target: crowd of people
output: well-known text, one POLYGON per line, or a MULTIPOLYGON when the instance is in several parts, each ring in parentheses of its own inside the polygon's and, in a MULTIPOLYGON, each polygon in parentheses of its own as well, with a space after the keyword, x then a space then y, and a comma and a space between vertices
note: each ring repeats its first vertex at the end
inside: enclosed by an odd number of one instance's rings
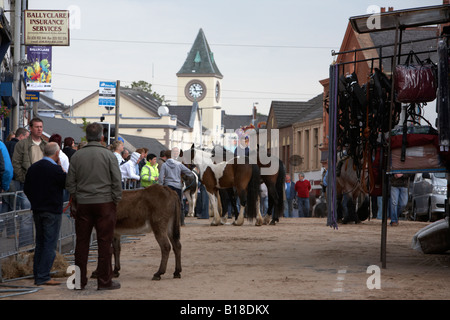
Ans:
MULTIPOLYGON (((51 278, 50 271, 56 256, 55 252, 60 228, 64 202, 69 201, 71 209, 71 215, 75 220, 76 243, 75 252, 75 264, 80 268, 81 278, 79 289, 84 289, 87 283, 86 269, 92 229, 96 229, 98 248, 97 284, 99 290, 120 289, 120 284, 112 280, 113 274, 111 264, 116 209, 124 190, 160 184, 173 189, 178 195, 181 205, 181 224, 184 224, 186 204, 182 194, 183 187, 182 174, 193 177, 193 172, 178 160, 180 150, 176 148, 161 151, 159 157, 144 146, 131 152, 125 148, 123 139, 119 138, 110 145, 105 144, 102 125, 97 122, 86 126, 86 142, 77 145, 72 137, 63 138, 58 134, 52 134, 48 140, 43 138, 44 124, 42 119, 36 117, 29 122, 29 130, 20 127, 5 143, 0 140, 0 181, 2 189, 1 213, 5 213, 21 209, 31 209, 33 215, 22 215, 20 220, 19 247, 30 244, 24 236, 32 234, 34 221, 35 241, 33 272, 35 285, 57 285, 61 283, 51 278)), ((309 197, 312 185, 301 172, 296 183, 292 182, 289 173, 285 178, 285 217, 293 217, 294 203, 298 209, 298 217, 311 217, 309 197)), ((200 181, 198 191, 198 199, 195 214, 198 218, 209 218, 208 207, 208 196, 200 181)), ((262 182, 260 202, 262 215, 267 215, 269 197, 267 187, 262 182)), ((393 196, 395 209, 403 204, 403 184, 393 182, 393 191, 400 190, 393 196)), ((14 237, 14 222, 4 218, 0 225, 0 235, 6 227, 7 237, 14 237)), ((392 210, 392 222, 397 224, 396 218, 398 211, 392 210)), ((326 189, 327 179, 323 182, 326 189)), ((232 210, 227 210, 230 217, 232 210)))
MULTIPOLYGON (((145 187, 158 183, 174 189, 183 205, 181 173, 192 176, 192 172, 177 160, 179 148, 161 151, 159 158, 147 148, 140 148, 130 152, 124 147, 124 141, 120 138, 108 146, 104 140, 103 127, 98 123, 89 124, 86 128, 86 141, 77 145, 72 137, 63 138, 58 134, 53 134, 48 140, 43 138, 44 122, 41 118, 35 117, 29 123, 29 130, 20 128, 4 142, 0 141, 0 181, 2 188, 1 213, 24 209, 31 209, 32 215, 20 215, 19 248, 33 243, 33 224, 35 229, 33 268, 34 281, 36 285, 60 285, 58 281, 52 279, 50 271, 56 255, 56 247, 60 229, 64 202, 70 201, 71 215, 75 221, 76 242, 75 253, 75 264, 80 268, 81 282, 79 289, 84 289, 87 283, 86 267, 92 230, 95 228, 98 245, 97 285, 99 290, 120 289, 120 284, 112 280, 112 245, 116 208, 125 189, 145 187)), ((5 228, 7 237, 15 238, 15 224, 12 218, 4 218, 0 223, 0 234, 5 228)), ((184 209, 180 214, 184 223, 184 209)))

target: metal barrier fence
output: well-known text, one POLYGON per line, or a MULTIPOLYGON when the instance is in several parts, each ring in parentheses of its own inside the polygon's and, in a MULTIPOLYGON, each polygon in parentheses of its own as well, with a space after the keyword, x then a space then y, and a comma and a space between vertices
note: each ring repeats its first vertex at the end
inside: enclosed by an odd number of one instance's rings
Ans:
MULTIPOLYGON (((16 255, 23 252, 32 251, 35 246, 35 235, 33 215, 30 209, 21 209, 21 201, 26 198, 21 190, 16 192, 6 193, 0 193, 2 200, 0 218, 0 282, 3 282, 1 267, 3 260, 8 257, 16 255)), ((68 207, 68 202, 64 202, 64 207, 66 210, 63 214, 61 224, 60 233, 57 245, 57 251, 60 253, 66 253, 74 251, 75 245, 75 225, 74 221, 70 216, 70 207, 68 207)))

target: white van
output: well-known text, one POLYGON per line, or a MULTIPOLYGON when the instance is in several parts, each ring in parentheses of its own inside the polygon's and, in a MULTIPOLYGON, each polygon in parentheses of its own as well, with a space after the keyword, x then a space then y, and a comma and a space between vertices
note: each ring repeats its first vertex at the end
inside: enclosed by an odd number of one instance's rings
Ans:
POLYGON ((417 173, 415 176, 412 188, 411 196, 412 208, 411 216, 412 220, 434 221, 442 218, 445 212, 445 200, 447 197, 447 180, 446 173, 417 173))

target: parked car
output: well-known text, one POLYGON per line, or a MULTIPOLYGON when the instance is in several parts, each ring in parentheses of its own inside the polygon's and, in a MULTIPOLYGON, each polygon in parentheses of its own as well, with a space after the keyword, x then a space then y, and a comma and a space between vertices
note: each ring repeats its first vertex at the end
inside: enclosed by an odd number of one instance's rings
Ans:
POLYGON ((410 215, 411 220, 434 221, 442 218, 445 212, 445 201, 447 197, 447 182, 446 173, 417 173, 414 178, 411 196, 412 209, 410 215))

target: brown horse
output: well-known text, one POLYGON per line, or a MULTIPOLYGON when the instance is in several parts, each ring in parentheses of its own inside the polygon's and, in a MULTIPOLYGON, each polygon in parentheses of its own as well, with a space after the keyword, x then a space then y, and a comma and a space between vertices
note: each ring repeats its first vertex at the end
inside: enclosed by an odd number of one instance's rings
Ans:
POLYGON ((364 174, 364 169, 359 170, 354 167, 352 157, 344 157, 339 160, 337 165, 336 186, 336 195, 338 210, 338 218, 341 218, 343 223, 347 223, 353 221, 356 223, 363 221, 368 218, 370 212, 368 191, 368 176, 364 174))
POLYGON ((182 163, 189 163, 193 164, 198 168, 202 184, 204 185, 209 196, 210 209, 214 212, 213 220, 210 225, 216 226, 220 224, 225 224, 224 220, 221 221, 221 210, 219 191, 221 189, 226 189, 235 188, 240 201, 240 209, 238 218, 232 223, 239 226, 243 224, 244 220, 244 212, 247 205, 247 217, 250 221, 257 217, 256 225, 262 225, 262 219, 259 208, 260 171, 258 165, 236 163, 234 158, 230 161, 224 161, 217 163, 213 162, 211 153, 199 149, 195 149, 194 145, 188 150, 183 152, 182 163))
MULTIPOLYGON (((278 162, 278 166, 276 170, 270 174, 261 174, 261 180, 266 184, 268 191, 268 207, 267 214, 264 219, 264 224, 268 224, 275 225, 279 221, 279 217, 282 217, 284 213, 284 191, 285 175, 286 175, 284 163, 280 159, 276 158, 273 160, 278 162)), ((235 156, 221 145, 215 145, 212 152, 212 156, 217 162, 221 159, 228 159, 235 156)), ((273 164, 269 162, 268 164, 263 164, 260 158, 258 149, 257 161, 256 161, 259 168, 270 168, 273 164)))
MULTIPOLYGON (((113 249, 115 263, 114 272, 115 277, 119 276, 120 264, 121 242, 121 235, 145 233, 153 232, 156 240, 161 248, 161 262, 158 270, 153 276, 152 280, 160 280, 162 275, 166 270, 168 259, 172 244, 173 250, 175 254, 175 267, 174 278, 180 278, 181 269, 180 216, 181 205, 177 194, 168 187, 157 184, 144 189, 128 190, 124 190, 122 194, 122 198, 117 207, 117 219, 114 232, 113 249)), ((93 271, 92 277, 95 278, 97 272, 93 271)))

